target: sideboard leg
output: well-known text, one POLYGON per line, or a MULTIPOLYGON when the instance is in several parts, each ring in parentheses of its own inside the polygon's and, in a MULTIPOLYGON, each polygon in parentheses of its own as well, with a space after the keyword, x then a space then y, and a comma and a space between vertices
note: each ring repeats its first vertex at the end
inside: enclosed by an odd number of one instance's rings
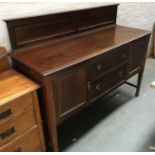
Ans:
POLYGON ((141 70, 138 74, 137 84, 137 88, 136 91, 135 96, 139 96, 140 92, 140 89, 142 81, 143 75, 144 70, 141 70))
POLYGON ((52 87, 52 83, 50 78, 48 78, 44 80, 44 84, 43 89, 44 98, 45 104, 44 102, 46 109, 46 119, 48 127, 49 135, 49 139, 52 146, 51 149, 53 148, 54 153, 59 151, 58 146, 57 129, 56 117, 55 113, 55 109, 54 100, 53 93, 51 93, 52 87))

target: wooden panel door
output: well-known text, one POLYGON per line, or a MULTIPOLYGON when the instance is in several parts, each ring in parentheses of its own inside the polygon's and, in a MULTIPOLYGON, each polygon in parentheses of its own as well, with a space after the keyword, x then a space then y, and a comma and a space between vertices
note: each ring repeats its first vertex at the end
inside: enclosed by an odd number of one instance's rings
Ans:
POLYGON ((144 37, 142 38, 141 38, 137 40, 132 42, 131 45, 130 49, 129 64, 129 74, 131 73, 139 67, 144 67, 147 53, 147 50, 149 38, 148 37, 144 37))
POLYGON ((57 115, 58 120, 56 121, 62 120, 74 113, 81 109, 82 107, 86 105, 87 99, 87 81, 86 68, 83 64, 82 66, 76 68, 68 71, 66 71, 55 76, 54 80, 55 92, 55 98, 56 102, 55 107, 56 107, 57 115))

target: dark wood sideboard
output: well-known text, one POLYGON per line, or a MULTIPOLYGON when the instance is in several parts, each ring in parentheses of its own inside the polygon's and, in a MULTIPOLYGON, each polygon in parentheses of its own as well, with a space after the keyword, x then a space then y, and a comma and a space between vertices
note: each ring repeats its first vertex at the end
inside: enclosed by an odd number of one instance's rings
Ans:
POLYGON ((57 128, 59 124, 66 120, 79 111, 88 106, 96 100, 104 96, 125 83, 135 87, 136 89, 136 96, 138 96, 140 90, 147 52, 147 49, 150 36, 150 32, 144 30, 118 25, 116 24, 118 3, 99 7, 53 14, 20 19, 6 20, 11 44, 12 48, 12 52, 11 56, 13 61, 13 67, 20 71, 42 85, 40 92, 40 105, 48 127, 49 141, 54 150, 58 152, 57 128), (138 73, 138 79, 136 85, 127 82, 127 80, 138 73))

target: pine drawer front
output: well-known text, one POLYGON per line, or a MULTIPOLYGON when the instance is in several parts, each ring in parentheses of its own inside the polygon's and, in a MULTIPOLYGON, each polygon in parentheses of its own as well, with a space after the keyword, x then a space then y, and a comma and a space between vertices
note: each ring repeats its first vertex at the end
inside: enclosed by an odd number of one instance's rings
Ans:
POLYGON ((33 128, 32 128, 23 134, 19 136, 5 145, 1 147, 0 148, 0 152, 37 152, 44 151, 41 146, 40 137, 38 136, 40 136, 38 131, 38 127, 36 126, 33 128))
POLYGON ((34 126, 35 126, 36 122, 33 109, 31 107, 31 109, 14 118, 0 126, 0 146, 1 146, 9 142, 13 139, 20 135, 21 134, 25 132, 34 126))
POLYGON ((20 114, 27 110, 29 107, 33 105, 33 102, 31 93, 29 93, 10 102, 0 105, 0 126, 7 121, 14 117, 15 117, 20 114))

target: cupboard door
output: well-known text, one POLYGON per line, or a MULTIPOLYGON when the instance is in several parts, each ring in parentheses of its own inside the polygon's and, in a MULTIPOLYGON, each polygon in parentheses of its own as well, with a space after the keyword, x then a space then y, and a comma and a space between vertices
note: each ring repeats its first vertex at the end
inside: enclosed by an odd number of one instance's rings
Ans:
POLYGON ((75 69, 61 73, 55 76, 54 84, 55 86, 55 95, 56 105, 57 117, 58 119, 62 119, 72 113, 83 107, 86 103, 87 98, 86 77, 86 70, 85 66, 82 66, 75 69))
POLYGON ((149 38, 143 38, 139 39, 135 41, 132 42, 130 49, 129 65, 129 74, 132 73, 132 72, 140 67, 144 67, 147 53, 147 50, 149 38))

